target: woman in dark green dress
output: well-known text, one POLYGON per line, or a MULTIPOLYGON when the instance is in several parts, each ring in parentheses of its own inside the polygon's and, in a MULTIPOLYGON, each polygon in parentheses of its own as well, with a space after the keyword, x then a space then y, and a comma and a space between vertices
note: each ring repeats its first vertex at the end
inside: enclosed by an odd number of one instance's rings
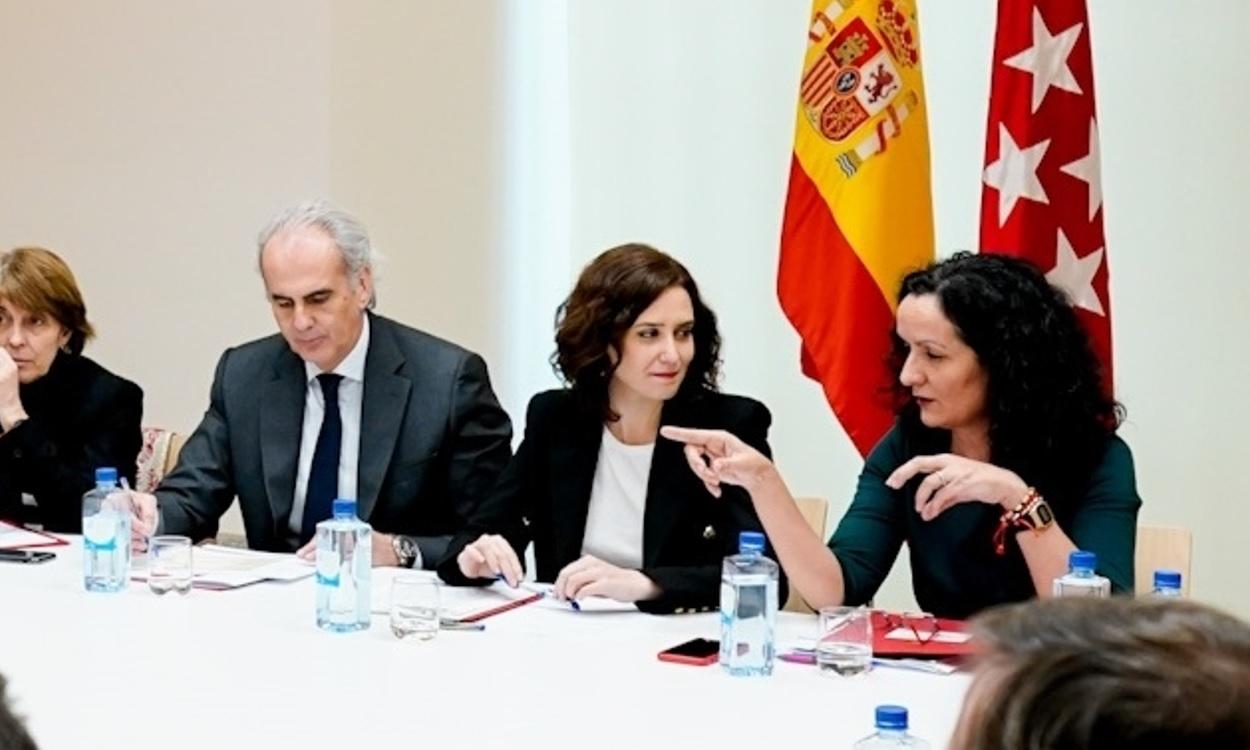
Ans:
POLYGON ((994 604, 1050 595, 1052 580, 1066 572, 1068 553, 1079 548, 1098 554, 1098 572, 1111 580, 1113 592, 1132 591, 1137 497, 1131 452, 1116 434, 1124 409, 1109 397, 1089 341, 1065 295, 1028 262, 1004 256, 960 254, 904 277, 900 290, 895 333, 897 421, 867 457, 853 501, 828 544, 812 533, 771 461, 732 436, 721 432, 664 427, 663 436, 685 442, 689 464, 714 495, 723 483, 746 487, 791 583, 811 606, 866 603, 876 594, 904 542, 908 544, 916 599, 922 608, 940 616, 963 618, 994 604))

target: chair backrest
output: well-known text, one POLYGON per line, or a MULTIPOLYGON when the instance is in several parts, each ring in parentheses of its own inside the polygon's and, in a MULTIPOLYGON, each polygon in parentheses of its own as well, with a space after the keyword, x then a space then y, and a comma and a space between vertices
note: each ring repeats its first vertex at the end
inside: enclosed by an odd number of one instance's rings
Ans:
POLYGON ((140 453, 137 459, 137 468, 135 489, 141 492, 150 493, 157 487, 162 479, 174 466, 185 439, 179 434, 162 428, 143 427, 143 441, 140 453))
POLYGON ((1153 574, 1155 570, 1165 568, 1179 571, 1182 575, 1182 585, 1185 596, 1189 595, 1191 583, 1192 534, 1188 529, 1179 527, 1139 526, 1137 530, 1135 558, 1135 593, 1140 596, 1151 593, 1153 586, 1153 574))
POLYGON ((167 474, 175 468, 181 451, 188 437, 172 431, 169 438, 168 446, 163 467, 163 474, 167 474))
MULTIPOLYGON (((794 500, 801 514, 818 537, 824 541, 826 534, 828 507, 828 503, 824 498, 801 497, 794 500)), ((784 607, 785 611, 808 613, 814 612, 792 587, 784 607)))

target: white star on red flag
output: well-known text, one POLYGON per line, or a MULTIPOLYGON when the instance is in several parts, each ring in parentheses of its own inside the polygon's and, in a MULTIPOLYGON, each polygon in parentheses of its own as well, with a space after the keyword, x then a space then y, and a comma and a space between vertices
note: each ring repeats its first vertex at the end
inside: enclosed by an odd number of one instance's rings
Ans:
POLYGON ((1061 167, 1061 171, 1083 181, 1088 184, 1088 219, 1092 221, 1102 203, 1102 192, 1100 162, 1100 146, 1096 121, 1091 117, 1089 125, 1089 134, 1088 149, 1086 155, 1061 167))
POLYGON ((980 237, 981 252, 999 252, 1026 258, 1044 272, 1051 283, 1066 292, 1104 367, 1107 389, 1111 391, 1111 322, 1110 271, 1103 226, 1105 214, 1090 43, 1091 36, 1085 0, 999 0, 984 163, 980 237))
POLYGON ((1027 198, 1044 204, 1049 202, 1046 192, 1036 173, 1050 143, 1049 138, 1022 149, 1016 144, 1005 127, 1000 123, 1000 149, 999 158, 985 169, 984 182, 999 191, 998 212, 998 222, 1000 227, 1005 223, 1019 198, 1027 198))
POLYGON ((1063 231, 1059 229, 1057 239, 1057 252, 1056 265, 1045 275, 1049 283, 1065 291, 1072 305, 1088 310, 1100 316, 1105 315, 1101 301, 1093 285, 1093 280, 1102 262, 1103 248, 1099 248, 1083 257, 1077 256, 1063 231))
POLYGON ((1079 23, 1065 29, 1057 35, 1051 34, 1037 8, 1034 8, 1032 19, 1032 46, 1025 50, 1005 60, 1004 64, 1032 74, 1032 96, 1031 111, 1036 112, 1051 87, 1055 87, 1077 94, 1083 93, 1068 65, 1068 58, 1076 44, 1084 24, 1079 23))

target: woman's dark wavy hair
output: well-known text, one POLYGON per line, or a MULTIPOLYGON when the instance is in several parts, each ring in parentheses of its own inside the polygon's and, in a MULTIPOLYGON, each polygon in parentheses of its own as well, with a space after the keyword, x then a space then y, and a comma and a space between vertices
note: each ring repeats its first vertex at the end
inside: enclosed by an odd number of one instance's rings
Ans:
POLYGON ((669 255, 645 244, 631 243, 612 248, 600 254, 584 268, 571 294, 556 310, 556 350, 550 359, 554 371, 574 392, 585 409, 602 414, 605 421, 614 421, 620 417, 609 407, 608 386, 616 366, 609 357, 609 347, 620 350, 626 333, 641 313, 669 288, 681 287, 689 294, 694 312, 694 355, 676 398, 683 398, 718 388, 721 342, 715 314, 702 300, 695 282, 685 267, 669 255))
MULTIPOLYGON (((1070 494, 1101 457, 1108 436, 1115 432, 1123 418, 1123 407, 1106 394, 1100 366, 1087 335, 1063 292, 1049 284, 1041 272, 1027 261, 1003 255, 960 252, 927 268, 909 273, 901 282, 898 301, 910 295, 935 295, 946 317, 952 322, 962 340, 971 347, 988 376, 987 400, 991 463, 1012 470, 1045 493, 1047 487, 1059 493, 1052 503, 1070 494)), ((907 353, 903 342, 895 334, 892 360, 898 417, 904 434, 927 449, 948 450, 949 433, 923 426, 916 402, 898 380, 907 353)))

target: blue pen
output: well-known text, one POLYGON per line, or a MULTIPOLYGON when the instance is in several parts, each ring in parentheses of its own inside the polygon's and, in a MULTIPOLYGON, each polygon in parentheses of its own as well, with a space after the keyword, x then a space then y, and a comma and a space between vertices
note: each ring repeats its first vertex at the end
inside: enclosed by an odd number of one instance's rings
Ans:
POLYGON ((510 586, 507 582, 505 577, 501 574, 497 574, 494 579, 498 582, 503 582, 511 588, 518 588, 526 590, 545 597, 552 592, 549 588, 542 585, 522 580, 515 586, 510 586))
MULTIPOLYGON (((547 596, 552 594, 550 587, 521 580, 515 588, 523 588, 543 596, 547 596)), ((580 604, 575 600, 565 600, 574 611, 581 611, 580 604)), ((506 583, 505 577, 501 574, 497 574, 495 578, 498 581, 506 583)))

